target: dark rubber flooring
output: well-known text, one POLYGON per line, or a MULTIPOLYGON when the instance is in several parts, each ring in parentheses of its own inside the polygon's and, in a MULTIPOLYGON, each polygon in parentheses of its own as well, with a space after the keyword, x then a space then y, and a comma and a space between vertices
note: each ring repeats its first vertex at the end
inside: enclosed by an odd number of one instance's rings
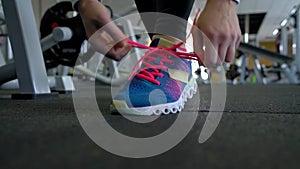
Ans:
MULTIPOLYGON (((198 110, 198 119, 189 134, 177 145, 172 149, 162 154, 153 157, 138 159, 127 158, 114 155, 102 149, 89 138, 80 125, 74 109, 72 95, 68 94, 61 94, 58 98, 35 100, 11 100, 6 96, 11 93, 7 91, 0 91, 0 169, 61 169, 172 169, 249 169, 300 169, 300 85, 271 85, 267 86, 255 85, 227 86, 227 99, 224 114, 218 127, 212 136, 203 144, 198 144, 198 138, 208 112, 210 103, 210 85, 200 85, 201 104, 198 110)), ((145 126, 131 123, 119 115, 114 115, 109 112, 109 106, 111 101, 110 92, 110 87, 97 84, 96 89, 98 103, 105 118, 114 128, 129 135, 145 137, 160 133, 170 126, 178 115, 161 116, 157 121, 145 126)))

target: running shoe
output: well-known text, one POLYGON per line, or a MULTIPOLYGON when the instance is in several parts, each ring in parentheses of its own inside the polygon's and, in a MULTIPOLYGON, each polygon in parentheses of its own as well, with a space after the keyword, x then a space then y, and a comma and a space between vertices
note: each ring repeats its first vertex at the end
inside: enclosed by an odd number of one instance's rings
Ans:
POLYGON ((192 77, 191 61, 178 56, 172 52, 171 52, 160 47, 168 47, 170 42, 161 38, 153 40, 150 46, 154 47, 159 45, 159 48, 150 49, 145 55, 142 59, 140 68, 133 75, 123 87, 113 98, 112 105, 111 107, 113 112, 118 111, 116 112, 134 115, 151 115, 172 114, 180 112, 189 98, 190 100, 197 90, 197 85, 196 80, 192 77))

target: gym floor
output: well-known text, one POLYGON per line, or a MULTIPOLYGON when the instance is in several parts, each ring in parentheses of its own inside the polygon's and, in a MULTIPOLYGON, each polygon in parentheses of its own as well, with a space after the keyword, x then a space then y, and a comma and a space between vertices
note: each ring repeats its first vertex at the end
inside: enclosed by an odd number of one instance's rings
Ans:
MULTIPOLYGON (((0 169, 7 169, 30 168, 45 169, 70 168, 74 169, 79 168, 111 169, 124 168, 133 169, 137 168, 154 169, 168 168, 177 169, 190 169, 201 168, 212 169, 236 168, 287 169, 299 168, 300 146, 300 85, 245 85, 227 85, 227 100, 224 113, 221 121, 215 132, 209 140, 202 144, 198 144, 198 138, 209 109, 210 85, 199 84, 201 103, 198 113, 198 118, 192 129, 185 139, 172 149, 160 155, 142 159, 131 159, 114 155, 102 149, 90 139, 79 124, 74 108, 71 94, 62 94, 57 98, 34 100, 11 100, 8 96, 12 91, 0 91, 0 169)), ((177 115, 161 116, 152 126, 140 127, 132 125, 120 115, 110 114, 109 109, 111 99, 109 86, 105 86, 97 83, 96 88, 97 100, 106 119, 113 127, 122 132, 130 134, 142 133, 148 135, 161 132, 173 122, 177 115)))

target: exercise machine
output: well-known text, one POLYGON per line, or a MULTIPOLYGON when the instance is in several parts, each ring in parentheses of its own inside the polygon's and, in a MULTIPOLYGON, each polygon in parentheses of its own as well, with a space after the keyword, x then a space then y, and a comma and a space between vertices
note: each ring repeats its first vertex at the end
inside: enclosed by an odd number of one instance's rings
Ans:
MULTIPOLYGON (((65 40, 71 37, 67 35, 70 31, 67 29, 56 29, 53 33, 54 37, 44 37, 46 38, 41 45, 38 34, 38 30, 37 30, 32 7, 30 0, 2 0, 2 2, 8 34, 11 44, 14 58, 14 62, 0 67, 0 84, 13 80, 17 78, 19 87, 18 93, 11 94, 13 99, 31 99, 48 97, 55 96, 55 94, 51 92, 48 80, 45 63, 43 56, 42 47, 45 49, 49 47, 55 40, 65 40), (55 35, 62 35, 62 39, 55 39, 55 35)), ((61 79, 61 82, 66 82, 66 79, 61 79)), ((72 88, 72 83, 70 87, 72 88)))

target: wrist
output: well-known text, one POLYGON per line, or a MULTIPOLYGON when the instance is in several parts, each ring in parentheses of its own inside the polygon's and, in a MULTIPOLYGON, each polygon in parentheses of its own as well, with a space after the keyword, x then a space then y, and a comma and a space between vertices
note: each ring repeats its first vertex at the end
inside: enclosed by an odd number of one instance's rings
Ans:
POLYGON ((99 2, 102 0, 72 0, 73 8, 78 12, 79 12, 84 9, 85 9, 85 7, 87 3, 92 3, 99 2))

